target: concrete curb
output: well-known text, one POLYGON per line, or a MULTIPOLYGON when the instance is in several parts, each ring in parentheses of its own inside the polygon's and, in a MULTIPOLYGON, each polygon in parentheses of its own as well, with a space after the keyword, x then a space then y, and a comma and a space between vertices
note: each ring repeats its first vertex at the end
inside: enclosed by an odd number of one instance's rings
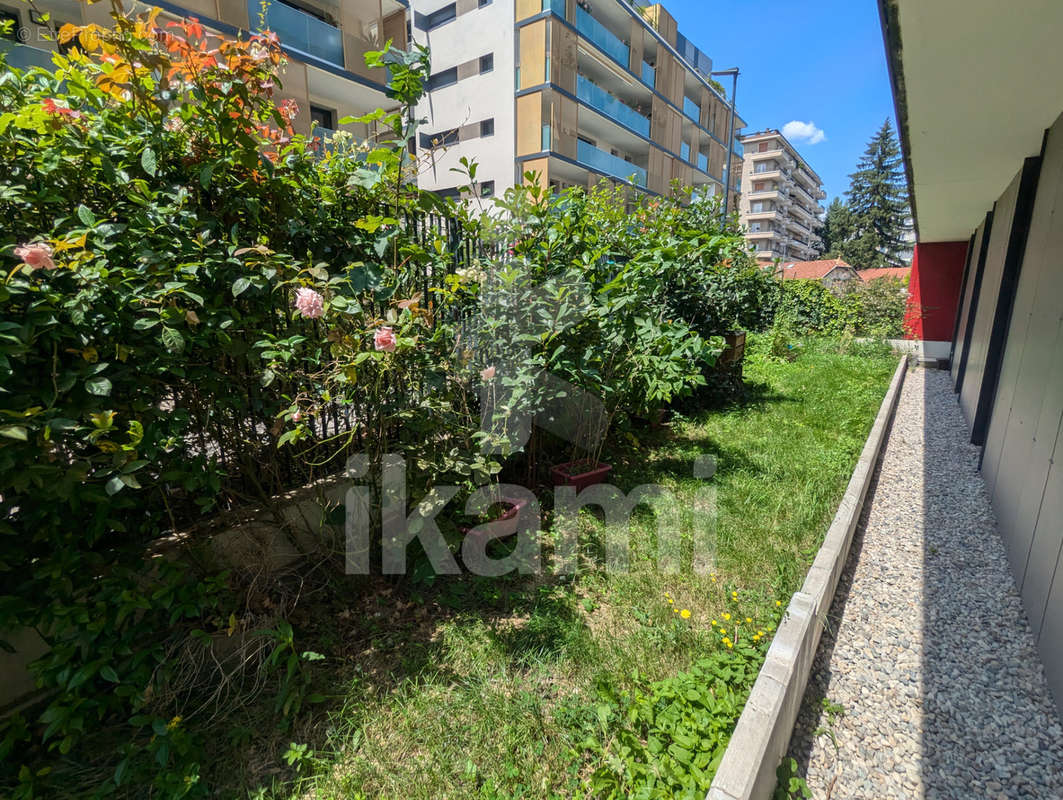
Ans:
POLYGON ((776 769, 786 753, 803 697, 820 637, 852 540, 908 367, 906 355, 900 361, 835 516, 800 591, 794 594, 770 646, 765 660, 708 792, 706 800, 770 800, 777 784, 776 769))

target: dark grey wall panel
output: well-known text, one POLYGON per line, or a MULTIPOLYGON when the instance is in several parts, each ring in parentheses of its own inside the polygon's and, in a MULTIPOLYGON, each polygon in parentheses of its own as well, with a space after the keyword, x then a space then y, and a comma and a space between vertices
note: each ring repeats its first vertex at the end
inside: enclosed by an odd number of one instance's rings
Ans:
POLYGON ((979 293, 973 305, 974 315, 973 325, 968 323, 969 336, 965 371, 961 381, 960 404, 969 425, 973 424, 986 366, 986 360, 993 323, 997 312, 998 298, 1007 250, 1010 239, 1021 175, 1017 172, 1014 178, 996 203, 981 282, 976 287, 979 293))
MULTIPOLYGON (((1063 519, 1063 259, 1063 118, 1059 119, 1047 136, 1030 225, 983 455, 983 469, 1003 540, 1026 608, 1057 703, 1063 709, 1063 519)), ((972 330, 978 330, 984 297, 975 301, 976 317, 972 330)), ((971 364, 976 363, 978 346, 972 334, 971 364)), ((984 281, 981 292, 992 291, 993 285, 984 281)), ((961 396, 969 393, 965 376, 961 396)), ((997 206, 999 212, 1005 202, 1003 195, 997 206)))
POLYGON ((1063 407, 1063 347, 1060 311, 1063 306, 1063 275, 1058 260, 1063 244, 1063 229, 1058 223, 1057 208, 1063 210, 1063 126, 1057 125, 1049 135, 1028 237, 1021 279, 1017 291, 994 413, 990 421, 983 468, 1018 586, 1022 588, 1063 407))
POLYGON ((962 355, 966 342, 966 333, 975 283, 974 274, 977 271, 985 228, 985 221, 976 230, 964 282, 964 295, 961 299, 957 329, 957 333, 953 347, 953 356, 950 368, 952 380, 955 388, 958 378, 962 355))

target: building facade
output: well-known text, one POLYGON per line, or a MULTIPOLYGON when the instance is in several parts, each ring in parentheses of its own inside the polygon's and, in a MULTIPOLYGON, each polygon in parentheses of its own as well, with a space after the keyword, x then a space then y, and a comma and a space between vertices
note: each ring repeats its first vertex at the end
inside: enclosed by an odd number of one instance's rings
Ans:
POLYGON ((827 196, 822 188, 822 181, 779 130, 769 129, 740 137, 744 152, 741 177, 741 198, 739 209, 741 223, 747 230, 747 238, 756 248, 756 257, 765 262, 777 259, 803 261, 813 260, 819 252, 820 239, 816 233, 824 210, 819 202, 827 196))
MULTIPOLYGON (((471 188, 482 196, 500 193, 533 172, 539 182, 558 192, 571 186, 591 186, 603 179, 649 194, 669 195, 673 181, 711 195, 722 194, 726 178, 731 106, 711 77, 712 61, 679 33, 674 19, 659 5, 637 7, 621 0, 525 0, 413 0, 413 38, 431 49, 432 77, 418 116, 428 120, 418 141, 421 186, 450 196, 464 195, 467 182, 458 172, 462 158, 477 161, 477 184, 471 188)), ((737 136, 732 146, 733 190, 738 189, 741 160, 737 136)), ((744 124, 736 117, 734 131, 744 124)))
POLYGON ((970 442, 979 448, 981 469, 1013 575, 1057 705, 1063 710, 1063 310, 1062 228, 1059 211, 1063 189, 1063 53, 1057 41, 1063 26, 1063 4, 1046 0, 1024 4, 1023 14, 989 0, 879 0, 917 235, 909 288, 909 327, 924 349, 948 364, 956 396, 970 430, 970 442))
MULTIPOLYGON (((289 59, 277 99, 295 99, 299 110, 294 125, 298 133, 328 136, 336 129, 346 129, 361 141, 373 133, 364 124, 338 125, 338 120, 346 116, 361 116, 377 108, 396 105, 386 95, 386 72, 365 67, 364 53, 380 49, 389 38, 397 46, 405 49, 408 39, 407 0, 267 0, 264 9, 261 0, 157 0, 137 7, 146 12, 152 5, 161 8, 160 25, 168 18, 195 17, 209 30, 229 37, 266 27, 277 34, 289 59)), ((59 46, 49 39, 47 24, 32 7, 18 0, 0 0, 0 20, 11 20, 14 28, 6 40, 0 38, 0 49, 7 50, 9 63, 17 67, 40 66, 51 68, 51 51, 59 46)), ((35 6, 49 13, 57 29, 65 23, 110 25, 108 3, 90 4, 73 0, 40 0, 35 6)))

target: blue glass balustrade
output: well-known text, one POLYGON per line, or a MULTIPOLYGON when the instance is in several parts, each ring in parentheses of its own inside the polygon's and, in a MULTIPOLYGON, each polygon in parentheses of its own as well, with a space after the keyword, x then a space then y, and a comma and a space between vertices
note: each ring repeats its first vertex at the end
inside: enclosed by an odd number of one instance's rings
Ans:
POLYGON ((645 187, 647 175, 646 170, 636 165, 587 143, 582 140, 577 141, 577 161, 587 167, 604 174, 624 180, 631 180, 633 175, 635 184, 645 187))
POLYGON ((604 114, 615 121, 648 138, 650 130, 650 120, 621 101, 582 75, 577 75, 577 97, 583 102, 604 114))
POLYGON ((708 162, 709 160, 707 155, 699 153, 697 159, 697 167, 702 171, 708 173, 708 162))
POLYGON ((41 67, 50 71, 54 69, 54 65, 52 61, 52 51, 22 44, 18 44, 4 40, 0 40, 0 51, 4 52, 7 58, 8 67, 27 70, 33 67, 41 67))
POLYGON ((543 12, 550 11, 564 19, 566 15, 566 0, 543 0, 542 5, 543 12))
POLYGON ((649 65, 647 62, 643 61, 641 65, 641 78, 644 83, 651 88, 655 88, 655 68, 649 65))
POLYGON ((694 121, 700 123, 700 106, 688 97, 684 96, 683 108, 684 114, 694 121))
POLYGON ((625 69, 629 67, 630 54, 629 47, 615 35, 582 8, 577 8, 577 22, 576 26, 579 33, 592 42, 597 45, 625 69))
MULTIPOLYGON (((274 0, 265 7, 265 26, 276 33, 284 47, 342 67, 344 63, 343 43, 340 29, 301 10, 274 0)), ((248 0, 248 11, 253 24, 257 27, 261 8, 259 0, 248 0)))

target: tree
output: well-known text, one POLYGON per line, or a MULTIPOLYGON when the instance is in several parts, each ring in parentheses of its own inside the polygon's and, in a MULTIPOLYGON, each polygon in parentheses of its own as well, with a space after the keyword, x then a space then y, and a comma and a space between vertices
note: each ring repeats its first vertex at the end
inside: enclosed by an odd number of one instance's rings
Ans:
POLYGON ((852 215, 848 206, 840 197, 835 197, 829 206, 824 219, 817 231, 820 240, 819 253, 821 257, 830 258, 842 258, 842 248, 852 236, 852 215))
POLYGON ((850 187, 847 193, 849 212, 851 216, 851 230, 846 242, 840 246, 841 257, 859 269, 899 266, 903 265, 902 255, 909 247, 903 238, 908 231, 909 205, 900 147, 888 117, 881 128, 872 138, 854 173, 850 175, 850 187))

